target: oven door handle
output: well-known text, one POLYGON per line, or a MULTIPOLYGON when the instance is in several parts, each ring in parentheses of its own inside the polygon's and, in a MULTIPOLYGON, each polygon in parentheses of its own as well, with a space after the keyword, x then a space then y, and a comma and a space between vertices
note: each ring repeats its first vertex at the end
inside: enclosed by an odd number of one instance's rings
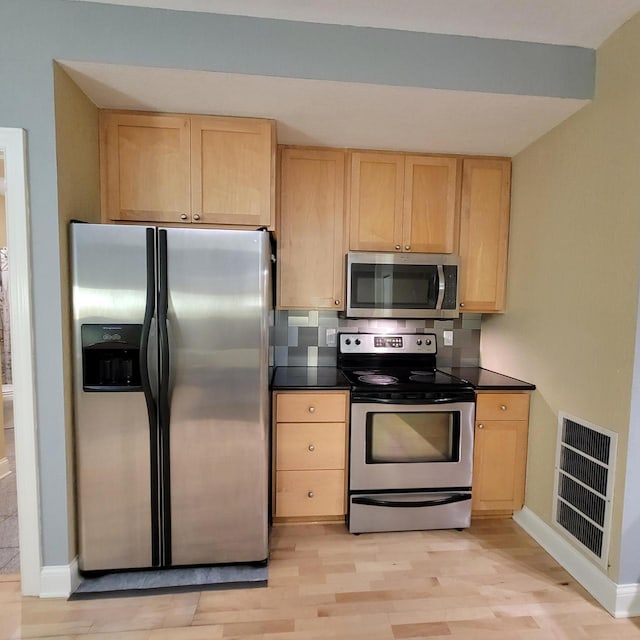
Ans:
POLYGON ((403 501, 398 501, 383 499, 379 499, 366 496, 357 497, 353 497, 352 502, 356 504, 371 506, 376 506, 400 508, 411 508, 437 506, 455 503, 470 500, 472 496, 469 493, 451 495, 445 498, 429 500, 411 501, 413 502, 403 501))
POLYGON ((361 398, 355 394, 352 398, 352 402, 355 403, 361 402, 372 403, 400 405, 418 405, 420 406, 427 405, 453 403, 468 402, 473 403, 474 399, 470 399, 450 396, 446 396, 438 398, 431 398, 427 399, 419 398, 361 398))

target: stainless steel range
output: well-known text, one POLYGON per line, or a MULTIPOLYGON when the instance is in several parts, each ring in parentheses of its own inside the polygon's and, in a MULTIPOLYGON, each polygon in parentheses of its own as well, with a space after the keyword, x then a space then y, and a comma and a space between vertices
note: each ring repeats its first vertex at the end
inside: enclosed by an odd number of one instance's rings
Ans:
POLYGON ((349 482, 349 530, 353 533, 385 531, 418 530, 468 527, 470 523, 475 397, 471 384, 436 369, 436 336, 432 334, 352 334, 342 333, 339 342, 338 363, 351 385, 350 475, 349 482))

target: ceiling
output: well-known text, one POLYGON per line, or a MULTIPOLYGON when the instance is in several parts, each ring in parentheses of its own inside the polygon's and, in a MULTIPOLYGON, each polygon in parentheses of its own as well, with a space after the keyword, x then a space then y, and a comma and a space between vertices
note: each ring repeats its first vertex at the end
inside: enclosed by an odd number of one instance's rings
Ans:
MULTIPOLYGON (((513 156, 589 102, 585 100, 448 90, 239 74, 128 66, 74 61, 61 61, 70 76, 98 107, 107 108, 267 117, 277 120, 278 143, 287 144, 513 156)), ((132 5, 326 23, 388 28, 595 47, 640 9, 640 0, 412 0, 111 0, 108 4, 132 5)))
POLYGON ((89 2, 249 16, 297 21, 394 29, 431 33, 450 34, 557 44, 596 48, 615 30, 640 10, 640 0, 81 0, 89 2))

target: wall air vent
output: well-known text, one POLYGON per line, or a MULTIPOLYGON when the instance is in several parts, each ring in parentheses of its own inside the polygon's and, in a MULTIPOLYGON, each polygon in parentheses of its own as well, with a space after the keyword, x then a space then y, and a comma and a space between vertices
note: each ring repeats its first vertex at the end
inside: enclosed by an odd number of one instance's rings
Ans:
POLYGON ((557 528, 593 560, 603 566, 607 567, 615 470, 615 460, 617 445, 617 434, 560 411, 558 423, 558 436, 556 458, 553 515, 553 521, 557 528))

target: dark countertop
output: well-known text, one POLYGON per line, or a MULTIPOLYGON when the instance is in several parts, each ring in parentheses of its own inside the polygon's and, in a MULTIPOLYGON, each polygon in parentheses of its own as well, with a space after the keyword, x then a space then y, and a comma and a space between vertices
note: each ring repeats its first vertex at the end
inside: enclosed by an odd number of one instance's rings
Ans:
MULTIPOLYGON (((313 367, 290 366, 281 366, 274 369, 271 385, 271 390, 329 390, 333 389, 348 390, 350 386, 338 367, 327 366, 313 367)), ((438 369, 444 372, 467 381, 473 385, 474 389, 481 391, 497 390, 510 391, 530 391, 536 388, 534 384, 479 367, 443 367, 439 366, 438 369)))
POLYGON ((337 367, 324 366, 316 367, 304 367, 295 366, 291 367, 276 367, 272 380, 271 387, 272 390, 322 390, 341 389, 348 390, 350 386, 346 379, 337 367))
POLYGON ((531 383, 513 378, 490 370, 479 367, 437 367, 442 371, 467 381, 473 385, 475 389, 480 391, 487 390, 502 390, 506 391, 515 390, 521 390, 526 391, 535 390, 535 385, 531 383))

